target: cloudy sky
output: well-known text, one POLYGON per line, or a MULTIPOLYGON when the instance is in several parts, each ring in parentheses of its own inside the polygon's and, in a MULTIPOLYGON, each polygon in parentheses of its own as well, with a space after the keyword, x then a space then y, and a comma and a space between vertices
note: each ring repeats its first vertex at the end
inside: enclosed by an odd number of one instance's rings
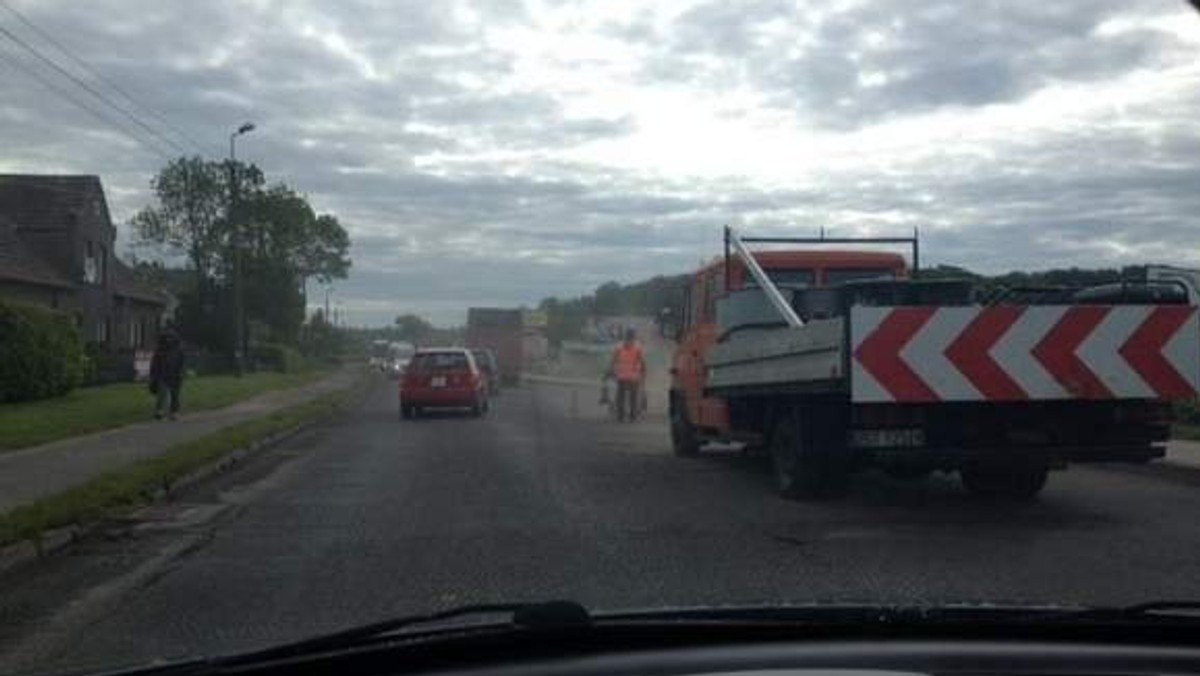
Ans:
POLYGON ((466 305, 536 303, 541 297, 584 293, 607 279, 626 281, 685 270, 717 252, 723 222, 757 232, 893 234, 920 227, 927 260, 990 271, 1157 261, 1200 266, 1200 17, 1180 0, 782 1, 343 0, 336 2, 2 0, 104 77, 82 69, 0 4, 0 172, 98 173, 120 224, 148 200, 149 177, 178 149, 154 138, 14 42, 14 35, 120 105, 113 82, 142 105, 137 118, 188 151, 223 156, 229 131, 247 119, 259 128, 240 140, 239 155, 307 194, 319 210, 336 213, 352 233, 354 271, 333 290, 354 323, 379 323, 411 310, 444 324, 462 321, 466 305), (65 95, 108 115, 109 123, 75 105, 65 95))

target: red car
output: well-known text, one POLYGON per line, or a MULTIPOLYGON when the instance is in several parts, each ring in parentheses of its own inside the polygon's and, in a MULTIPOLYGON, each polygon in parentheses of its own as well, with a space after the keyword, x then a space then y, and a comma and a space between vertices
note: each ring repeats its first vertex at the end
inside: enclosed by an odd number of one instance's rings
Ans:
POLYGON ((400 414, 402 418, 414 418, 427 408, 468 408, 475 417, 482 416, 488 409, 487 383, 486 378, 469 350, 461 348, 426 348, 417 351, 409 363, 400 382, 399 391, 400 414))

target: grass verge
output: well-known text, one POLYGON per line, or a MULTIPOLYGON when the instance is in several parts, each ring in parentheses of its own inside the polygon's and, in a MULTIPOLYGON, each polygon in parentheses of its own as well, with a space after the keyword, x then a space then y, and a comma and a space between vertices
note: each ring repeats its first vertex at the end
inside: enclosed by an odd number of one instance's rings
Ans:
MULTIPOLYGON (((61 398, 0 406, 0 453, 122 426, 149 419, 153 406, 153 399, 144 383, 122 383, 113 385, 78 389, 61 398)), ((328 372, 324 369, 295 373, 256 373, 239 378, 235 376, 203 376, 185 380, 181 397, 185 412, 225 407, 265 392, 299 386, 315 380, 328 372)))
POLYGON ((343 408, 349 396, 346 392, 326 395, 307 403, 288 408, 265 417, 231 426, 197 439, 177 445, 162 455, 137 462, 124 468, 107 473, 74 488, 0 514, 0 546, 22 540, 38 541, 43 533, 51 529, 90 522, 149 503, 160 489, 169 489, 176 481, 232 452, 272 435, 327 415, 343 408))
POLYGON ((1171 435, 1172 439, 1189 440, 1195 441, 1200 440, 1200 425, 1195 425, 1183 423, 1176 423, 1172 425, 1171 435))

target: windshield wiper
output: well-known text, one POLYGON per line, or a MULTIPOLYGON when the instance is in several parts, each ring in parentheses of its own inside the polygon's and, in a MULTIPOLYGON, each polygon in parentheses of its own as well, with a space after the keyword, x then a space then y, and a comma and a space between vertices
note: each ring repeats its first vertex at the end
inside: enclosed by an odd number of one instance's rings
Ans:
POLYGON ((858 629, 900 627, 931 631, 949 627, 959 630, 1000 630, 1102 626, 1106 625, 1191 627, 1200 622, 1200 601, 1160 601, 1115 607, 1045 605, 1041 606, 989 604, 827 604, 744 606, 708 606, 592 613, 574 601, 469 605, 432 613, 390 619, 254 652, 191 661, 135 673, 200 674, 222 669, 337 652, 401 638, 426 640, 431 636, 444 637, 452 633, 492 631, 559 634, 597 629, 721 626, 742 629, 793 628, 858 629), (465 618, 498 618, 491 621, 446 623, 465 618))
POLYGON ((740 606, 708 606, 593 613, 574 601, 533 602, 467 605, 433 613, 394 618, 254 652, 238 655, 217 661, 256 662, 343 649, 403 634, 405 630, 430 628, 451 619, 499 617, 498 621, 439 627, 452 630, 496 629, 538 631, 565 631, 626 624, 673 623, 879 626, 883 625, 994 624, 1020 624, 1165 620, 1200 620, 1200 601, 1159 601, 1119 607, 1065 606, 1058 605, 1034 606, 987 604, 899 604, 895 605, 839 604, 740 606))
POLYGON ((1064 619, 1076 619, 1100 621, 1117 621, 1121 620, 1136 621, 1154 620, 1183 621, 1200 621, 1200 600, 1169 600, 1167 601, 1153 601, 1123 606, 1086 608, 1062 614, 1064 619))
POLYGON ((258 662, 343 649, 382 638, 390 637, 404 630, 469 617, 503 616, 503 620, 497 623, 469 626, 474 629, 491 626, 502 626, 509 629, 534 631, 575 629, 591 626, 592 617, 584 606, 572 601, 551 601, 532 603, 511 603, 467 605, 433 613, 389 619, 254 652, 241 654, 216 661, 224 665, 235 663, 258 662))

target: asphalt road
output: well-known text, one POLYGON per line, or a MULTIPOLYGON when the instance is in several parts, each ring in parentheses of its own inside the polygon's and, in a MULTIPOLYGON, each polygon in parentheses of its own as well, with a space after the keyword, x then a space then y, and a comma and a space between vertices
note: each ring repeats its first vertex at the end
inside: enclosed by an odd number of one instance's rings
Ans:
POLYGON ((972 500, 950 477, 909 484, 871 475, 860 478, 849 498, 833 503, 790 503, 773 496, 765 470, 731 451, 688 460, 671 456, 661 413, 632 426, 600 419, 593 391, 545 384, 504 393, 485 420, 450 415, 401 423, 391 386, 380 383, 360 407, 342 419, 295 438, 177 503, 150 510, 59 557, 0 577, 0 672, 121 664, 241 650, 387 617, 475 602, 572 598, 599 609, 722 603, 841 601, 929 602, 973 600, 1112 604, 1164 598, 1200 598, 1200 576, 1193 574, 1200 543, 1200 486, 1146 472, 1079 467, 1055 475, 1041 500, 1029 505, 994 505, 972 500))

